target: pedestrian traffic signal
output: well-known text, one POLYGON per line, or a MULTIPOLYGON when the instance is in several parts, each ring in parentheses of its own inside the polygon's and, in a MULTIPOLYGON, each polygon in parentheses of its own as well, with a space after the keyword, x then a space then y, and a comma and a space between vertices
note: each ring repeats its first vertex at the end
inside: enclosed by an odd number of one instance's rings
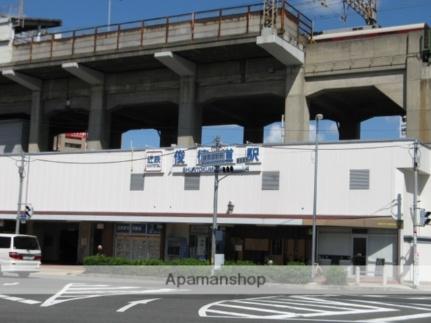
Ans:
POLYGON ((224 173, 230 173, 239 172, 243 172, 248 171, 248 167, 244 165, 228 165, 230 166, 225 166, 221 167, 221 171, 224 173))
POLYGON ((27 218, 31 218, 31 217, 33 213, 33 207, 29 205, 25 205, 25 208, 24 212, 27 218))
POLYGON ((420 209, 420 226, 424 226, 430 224, 431 220, 431 212, 424 209, 420 209))

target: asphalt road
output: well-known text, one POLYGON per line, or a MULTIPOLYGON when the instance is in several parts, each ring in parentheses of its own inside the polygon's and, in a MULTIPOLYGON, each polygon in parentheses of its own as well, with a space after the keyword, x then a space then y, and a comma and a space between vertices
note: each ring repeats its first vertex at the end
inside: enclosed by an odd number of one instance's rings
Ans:
POLYGON ((12 276, 0 277, 0 322, 10 323, 17 322, 80 322, 116 322, 239 322, 272 322, 279 320, 285 322, 431 322, 431 294, 417 293, 390 294, 374 293, 359 295, 339 293, 291 293, 230 295, 218 294, 213 295, 197 294, 178 294, 172 289, 162 289, 148 281, 107 277, 37 277, 22 279, 12 276), (35 292, 25 294, 28 289, 35 292), (44 285, 47 289, 42 293, 44 285))

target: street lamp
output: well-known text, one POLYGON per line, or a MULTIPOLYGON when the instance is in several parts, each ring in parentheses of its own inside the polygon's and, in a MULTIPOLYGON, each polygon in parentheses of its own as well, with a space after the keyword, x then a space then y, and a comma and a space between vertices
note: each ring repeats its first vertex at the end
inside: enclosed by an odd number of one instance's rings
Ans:
POLYGON ((107 6, 108 8, 107 7, 108 12, 107 13, 108 16, 107 19, 108 17, 107 21, 108 19, 107 31, 110 31, 111 27, 112 8, 112 0, 108 0, 107 6))
MULTIPOLYGON (((215 165, 214 168, 214 184, 213 207, 213 221, 212 225, 211 254, 211 264, 215 267, 216 243, 217 221, 218 198, 219 178, 220 165, 215 165)), ((219 137, 216 137, 215 142, 215 150, 218 151, 220 150, 221 146, 219 137)))
POLYGON ((319 121, 323 119, 323 114, 316 114, 315 119, 315 152, 314 175, 314 183, 313 206, 312 230, 312 252, 311 256, 312 274, 313 279, 315 275, 316 251, 316 227, 317 205, 317 188, 318 166, 318 148, 319 140, 318 136, 319 132, 319 121))

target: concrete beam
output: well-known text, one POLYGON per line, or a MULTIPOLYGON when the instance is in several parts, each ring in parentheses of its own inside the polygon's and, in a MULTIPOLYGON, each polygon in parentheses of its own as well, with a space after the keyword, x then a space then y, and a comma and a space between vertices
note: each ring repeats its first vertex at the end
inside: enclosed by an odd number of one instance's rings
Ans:
POLYGON ((70 62, 66 63, 63 63, 61 67, 76 77, 87 83, 91 85, 102 85, 104 82, 104 77, 103 73, 97 71, 89 68, 85 66, 81 65, 76 62, 70 62))
POLYGON ((304 52, 290 43, 285 40, 281 38, 277 35, 270 32, 263 31, 261 36, 257 37, 256 44, 264 49, 275 58, 285 65, 287 66, 298 65, 304 65, 305 56, 304 52))
POLYGON ((2 73, 3 76, 15 82, 32 91, 41 91, 42 85, 42 81, 38 79, 15 71, 11 69, 7 70, 3 70, 2 73))
POLYGON ((160 62, 167 67, 180 76, 194 76, 196 72, 196 64, 179 56, 174 53, 170 51, 165 51, 163 52, 158 52, 154 54, 154 57, 160 62))

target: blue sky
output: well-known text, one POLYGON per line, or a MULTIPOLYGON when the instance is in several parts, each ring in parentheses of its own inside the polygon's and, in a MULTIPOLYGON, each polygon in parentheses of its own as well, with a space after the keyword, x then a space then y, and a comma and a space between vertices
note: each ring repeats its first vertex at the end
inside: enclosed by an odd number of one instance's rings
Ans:
MULTIPOLYGON (((62 29, 72 29, 97 25, 106 25, 108 18, 108 0, 25 0, 25 15, 34 17, 57 18, 64 20, 62 29)), ((161 1, 139 0, 112 0, 112 23, 130 21, 210 9, 256 3, 261 1, 243 0, 167 0, 161 1)), ((290 2, 314 21, 315 30, 343 28, 363 25, 362 19, 351 10, 347 11, 348 17, 345 23, 340 20, 343 10, 340 0, 291 0, 290 2), (327 7, 320 5, 326 1, 327 7)), ((387 26, 423 22, 431 23, 431 0, 379 0, 379 23, 383 26, 387 26)), ((375 118, 362 123, 361 127, 362 139, 368 139, 399 138, 399 117, 384 117, 382 118, 375 118)), ((240 143, 242 139, 242 127, 228 126, 226 127, 205 127, 203 130, 202 143, 209 143, 218 135, 222 136, 222 141, 226 143, 240 143)), ((149 146, 158 146, 158 134, 152 130, 140 131, 130 131, 123 135, 123 147, 128 148, 132 141, 135 148, 149 146)), ((338 136, 335 123, 323 120, 320 138, 324 140, 336 140, 338 136)), ((265 128, 265 142, 277 142, 280 138, 280 124, 276 123, 265 128)), ((0 0, 0 10, 7 11, 8 5, 17 2, 12 0, 0 0)), ((312 134, 314 127, 312 121, 309 128, 312 134)))

